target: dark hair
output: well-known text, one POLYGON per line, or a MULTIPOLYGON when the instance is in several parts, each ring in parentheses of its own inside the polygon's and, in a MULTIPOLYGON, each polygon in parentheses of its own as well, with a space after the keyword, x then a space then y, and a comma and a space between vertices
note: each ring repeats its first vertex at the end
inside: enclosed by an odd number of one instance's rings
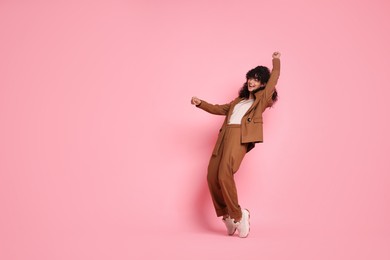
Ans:
MULTIPOLYGON (((263 66, 258 66, 248 71, 246 75, 246 81, 243 85, 239 92, 239 97, 242 98, 248 99, 250 95, 250 93, 248 89, 248 85, 247 80, 252 78, 255 79, 259 80, 261 84, 266 84, 268 81, 270 77, 270 71, 267 67, 263 66)), ((273 103, 275 103, 276 102, 278 98, 278 94, 276 90, 275 90, 272 96, 273 103)), ((261 87, 255 91, 253 92, 255 93, 259 91, 261 91, 265 89, 265 87, 261 87)))

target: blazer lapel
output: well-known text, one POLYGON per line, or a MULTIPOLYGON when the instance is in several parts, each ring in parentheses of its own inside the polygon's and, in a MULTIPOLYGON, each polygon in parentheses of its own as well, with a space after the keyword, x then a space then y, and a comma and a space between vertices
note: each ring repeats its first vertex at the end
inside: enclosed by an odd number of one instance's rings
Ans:
POLYGON ((234 109, 235 105, 239 103, 241 101, 245 99, 243 98, 237 97, 231 104, 231 106, 228 113, 227 118, 228 119, 229 119, 234 109))
POLYGON ((244 116, 245 116, 251 113, 258 105, 260 101, 260 99, 257 95, 252 105, 245 114, 244 116))

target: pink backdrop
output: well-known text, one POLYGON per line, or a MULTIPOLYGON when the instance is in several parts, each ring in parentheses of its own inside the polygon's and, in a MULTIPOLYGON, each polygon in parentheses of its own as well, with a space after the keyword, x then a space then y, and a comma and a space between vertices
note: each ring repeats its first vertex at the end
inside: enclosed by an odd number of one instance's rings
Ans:
POLYGON ((0 207, 0 259, 158 259, 169 256, 173 259, 271 259, 390 259, 390 170, 389 103, 390 32, 389 2, 381 0, 264 1, 85 1, 2 1, 0 5, 0 207), (207 164, 223 117, 213 116, 190 105, 190 98, 195 95, 212 103, 224 103, 233 99, 244 81, 246 72, 257 65, 271 66, 271 54, 277 50, 282 53, 282 71, 278 86, 280 99, 276 106, 265 113, 265 142, 247 155, 236 177, 241 205, 251 210, 251 235, 246 239, 225 236, 224 225, 215 217, 206 185, 207 164))

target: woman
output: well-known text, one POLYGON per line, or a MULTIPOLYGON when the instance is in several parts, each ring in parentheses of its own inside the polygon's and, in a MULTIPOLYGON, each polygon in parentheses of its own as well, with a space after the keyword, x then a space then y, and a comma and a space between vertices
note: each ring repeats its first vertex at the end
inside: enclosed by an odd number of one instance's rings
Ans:
POLYGON ((280 74, 280 52, 274 52, 272 56, 273 68, 271 74, 268 68, 263 66, 259 66, 249 71, 246 75, 246 82, 240 90, 237 98, 228 104, 220 105, 213 105, 193 96, 190 103, 210 113, 218 115, 225 115, 226 117, 221 129, 209 163, 207 179, 209 188, 215 209, 218 217, 222 216, 222 219, 226 226, 229 235, 233 235, 237 229, 239 237, 248 237, 250 227, 249 218, 249 210, 240 208, 234 177, 246 153, 253 149, 255 144, 263 141, 263 125, 262 114, 266 108, 270 107, 277 101, 277 93, 275 88, 280 74))

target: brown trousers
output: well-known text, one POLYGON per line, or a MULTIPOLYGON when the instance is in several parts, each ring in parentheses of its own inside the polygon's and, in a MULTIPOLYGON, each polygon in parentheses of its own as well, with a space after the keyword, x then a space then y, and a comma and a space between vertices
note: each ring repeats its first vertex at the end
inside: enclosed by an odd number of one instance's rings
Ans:
POLYGON ((228 125, 225 132, 222 143, 220 147, 217 155, 212 155, 209 163, 207 179, 209 188, 214 206, 217 216, 222 216, 227 214, 232 218, 237 219, 241 218, 241 208, 238 202, 238 198, 236 186, 234 179, 234 175, 237 171, 247 151, 247 144, 241 144, 241 125, 228 125))

